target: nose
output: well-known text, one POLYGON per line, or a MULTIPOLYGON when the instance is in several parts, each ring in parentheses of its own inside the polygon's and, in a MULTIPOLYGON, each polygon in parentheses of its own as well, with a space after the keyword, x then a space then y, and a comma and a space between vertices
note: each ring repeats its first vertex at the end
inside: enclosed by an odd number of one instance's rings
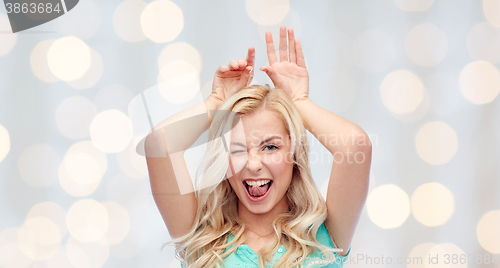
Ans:
POLYGON ((254 150, 250 150, 249 154, 248 152, 248 157, 246 167, 249 170, 254 172, 258 171, 262 168, 262 164, 260 155, 255 151, 257 151, 255 148, 254 150))

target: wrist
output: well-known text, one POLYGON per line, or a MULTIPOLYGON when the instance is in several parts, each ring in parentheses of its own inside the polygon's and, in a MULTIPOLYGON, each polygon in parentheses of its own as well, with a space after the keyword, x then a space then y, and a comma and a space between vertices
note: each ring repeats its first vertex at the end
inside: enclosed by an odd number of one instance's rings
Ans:
POLYGON ((301 95, 297 96, 295 96, 292 98, 292 102, 295 103, 293 104, 307 101, 310 101, 309 97, 306 95, 301 95))
POLYGON ((223 100, 217 97, 212 94, 210 94, 204 102, 207 111, 212 110, 218 110, 221 105, 223 104, 223 100))

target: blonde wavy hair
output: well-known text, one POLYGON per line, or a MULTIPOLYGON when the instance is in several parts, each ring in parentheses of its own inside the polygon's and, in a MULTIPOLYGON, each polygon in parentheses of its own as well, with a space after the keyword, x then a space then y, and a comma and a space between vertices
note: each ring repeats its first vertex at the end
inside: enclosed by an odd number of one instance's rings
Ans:
POLYGON ((224 258, 235 252, 244 241, 243 234, 245 230, 245 224, 238 218, 238 198, 227 179, 226 172, 229 165, 229 151, 227 146, 234 120, 240 115, 249 114, 258 109, 263 108, 273 112, 281 118, 291 139, 291 150, 294 156, 294 167, 291 183, 287 192, 289 207, 289 212, 279 215, 272 223, 276 235, 270 243, 259 251, 259 267, 266 267, 266 260, 271 259, 278 248, 282 243, 288 251, 276 262, 275 267, 296 267, 302 265, 297 262, 293 262, 289 260, 292 254, 296 256, 305 258, 316 250, 320 250, 330 258, 334 258, 331 248, 323 245, 315 239, 318 229, 327 217, 327 206, 310 174, 308 155, 309 148, 305 128, 300 115, 288 95, 281 89, 272 89, 254 84, 239 91, 224 102, 214 116, 211 123, 211 133, 207 147, 206 154, 196 174, 196 186, 197 210, 194 222, 188 233, 169 242, 175 244, 176 257, 189 267, 222 267, 224 258), (231 232, 235 237, 228 243, 228 237, 231 232))

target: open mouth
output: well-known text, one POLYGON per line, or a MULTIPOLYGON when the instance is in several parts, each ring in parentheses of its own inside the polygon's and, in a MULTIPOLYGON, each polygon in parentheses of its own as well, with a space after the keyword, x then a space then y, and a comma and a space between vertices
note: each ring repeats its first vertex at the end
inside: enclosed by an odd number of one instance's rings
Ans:
POLYGON ((264 197, 269 190, 273 182, 274 181, 267 179, 268 180, 263 179, 265 180, 245 180, 243 183, 246 189, 248 196, 252 198, 253 199, 259 199, 264 197))

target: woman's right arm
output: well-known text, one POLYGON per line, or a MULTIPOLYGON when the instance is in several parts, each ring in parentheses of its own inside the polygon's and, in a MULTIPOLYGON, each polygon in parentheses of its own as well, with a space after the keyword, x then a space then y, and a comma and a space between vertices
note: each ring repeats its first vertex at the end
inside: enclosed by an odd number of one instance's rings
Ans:
POLYGON ((151 187, 154 200, 166 225, 171 237, 175 238, 183 235, 187 233, 193 224, 197 208, 196 200, 194 190, 184 157, 184 152, 197 140, 200 135, 208 129, 209 123, 208 117, 204 116, 196 116, 207 111, 207 115, 211 111, 217 110, 220 102, 211 96, 206 100, 175 115, 168 118, 155 127, 155 130, 147 136, 145 143, 146 159, 148 167, 151 187), (182 119, 194 118, 196 122, 182 119))
POLYGON ((197 203, 190 175, 188 171, 184 157, 184 152, 209 128, 209 117, 213 117, 212 111, 218 110, 219 106, 230 96, 249 84, 252 80, 255 55, 254 47, 249 47, 247 59, 231 60, 229 66, 221 65, 216 72, 214 78, 212 93, 205 101, 178 113, 166 119, 156 126, 152 132, 146 137, 145 146, 146 157, 153 197, 172 239, 187 234, 194 222, 197 209, 197 203))

